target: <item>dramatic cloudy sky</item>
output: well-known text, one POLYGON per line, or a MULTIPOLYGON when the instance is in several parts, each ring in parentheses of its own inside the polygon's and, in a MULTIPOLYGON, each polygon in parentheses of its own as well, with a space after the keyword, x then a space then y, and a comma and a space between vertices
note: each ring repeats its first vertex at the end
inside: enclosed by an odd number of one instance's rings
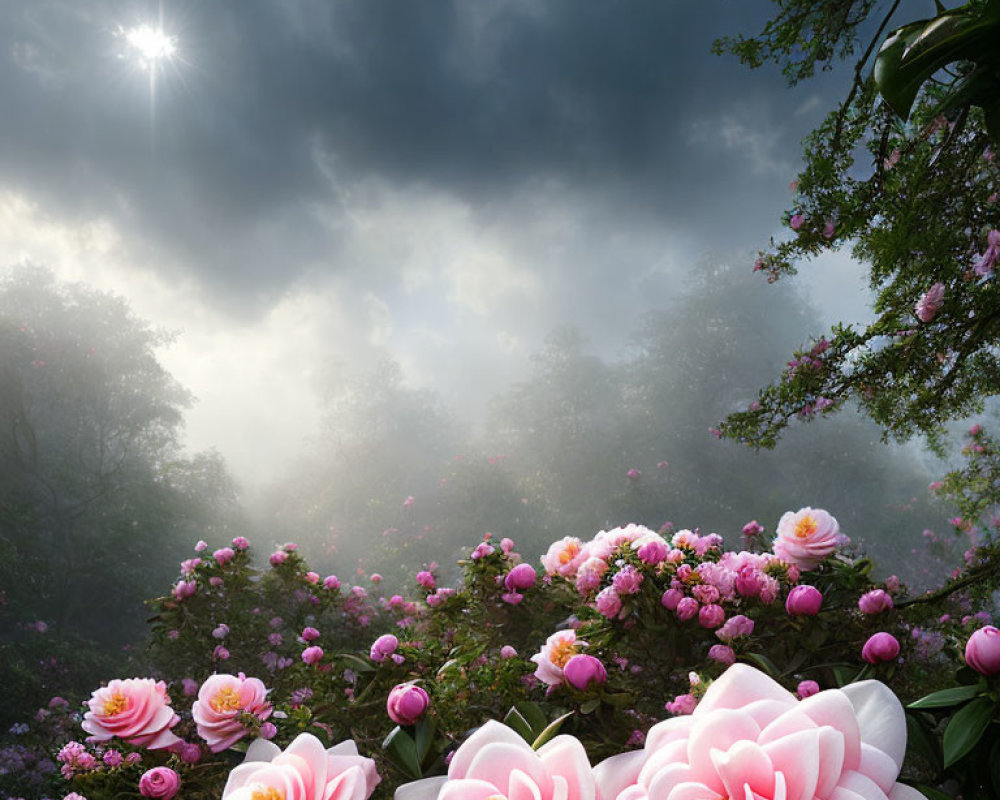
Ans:
MULTIPOLYGON (((842 75, 788 90, 776 68, 752 72, 709 51, 715 36, 758 31, 772 5, 760 0, 166 0, 0 0, 0 268, 25 261, 49 265, 59 276, 120 293, 144 319, 181 332, 162 361, 200 400, 187 419, 191 447, 218 447, 242 478, 259 481, 273 458, 290 454, 317 425, 317 397, 326 382, 382 350, 393 353, 414 385, 435 386, 458 406, 475 409, 523 369, 529 356, 557 324, 576 324, 604 354, 615 355, 637 314, 667 304, 700 260, 712 253, 747 258, 779 228, 799 158, 799 143, 836 94, 842 75), (160 23, 177 44, 173 57, 145 71, 123 31, 160 23)), ((831 314, 861 312, 858 269, 836 255, 801 279, 831 314)))

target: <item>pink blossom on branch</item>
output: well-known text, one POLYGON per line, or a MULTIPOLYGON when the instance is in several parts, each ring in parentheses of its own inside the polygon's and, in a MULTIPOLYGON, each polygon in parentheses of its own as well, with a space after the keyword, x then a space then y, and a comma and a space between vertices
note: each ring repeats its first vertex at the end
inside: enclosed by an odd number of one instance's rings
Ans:
POLYGON ((160 749, 170 747, 183 741, 169 730, 181 720, 171 707, 165 683, 148 678, 113 680, 106 686, 94 691, 87 704, 89 708, 82 723, 82 728, 90 734, 89 741, 104 742, 116 737, 122 739, 135 746, 151 749, 160 749))
POLYGON ((246 713, 252 714, 265 721, 272 713, 272 706, 267 700, 268 691, 258 678, 247 678, 242 672, 237 675, 219 674, 210 676, 202 685, 192 709, 192 716, 196 724, 198 733, 208 744, 213 753, 218 753, 230 747, 246 735, 247 731, 242 721, 242 715, 246 713))

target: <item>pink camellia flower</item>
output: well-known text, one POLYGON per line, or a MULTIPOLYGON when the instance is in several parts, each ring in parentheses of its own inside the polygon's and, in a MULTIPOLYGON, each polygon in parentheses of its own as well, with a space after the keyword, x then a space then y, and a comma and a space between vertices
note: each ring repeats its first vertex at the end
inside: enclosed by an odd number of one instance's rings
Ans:
POLYGON ((943 304, 945 292, 945 288, 944 284, 940 282, 936 282, 925 294, 921 296, 915 305, 915 313, 919 320, 924 323, 928 323, 932 321, 943 304))
POLYGON ((228 748, 246 735, 247 731, 241 720, 241 715, 245 713, 252 714, 265 721, 272 713, 272 706, 267 700, 267 689, 258 678, 247 678, 242 672, 237 675, 216 674, 209 677, 202 685, 192 708, 192 716, 196 724, 198 733, 208 744, 213 753, 218 753, 228 748))
POLYGON ((817 682, 812 680, 803 680, 798 684, 796 692, 798 697, 802 699, 813 696, 819 692, 820 688, 817 682))
POLYGON ((534 675, 537 679, 550 686, 558 686, 564 682, 564 675, 563 671, 566 664, 582 648, 586 646, 587 642, 577 639, 576 632, 572 629, 558 631, 549 636, 539 653, 535 654, 531 659, 537 665, 534 675))
POLYGON ((786 600, 786 610, 790 616, 814 616, 819 613, 823 600, 822 593, 814 586, 803 584, 792 588, 786 600))
POLYGON ((573 656, 568 660, 563 668, 563 673, 566 683, 578 690, 584 690, 593 685, 600 685, 606 683, 607 679, 606 669, 601 661, 596 657, 586 654, 578 654, 573 656))
POLYGON ((542 800, 595 800, 597 794, 593 775, 586 752, 579 740, 567 735, 558 735, 536 751, 517 733, 499 722, 489 720, 466 740, 455 752, 450 762, 447 776, 428 778, 401 786, 396 793, 397 800, 484 800, 491 797, 542 800))
POLYGON ((306 664, 311 666, 320 662, 324 655, 323 649, 319 646, 314 645, 307 648, 301 653, 302 661, 306 664))
POLYGON ((282 751, 276 744, 263 739, 256 739, 250 745, 244 762, 231 771, 222 794, 222 800, 271 800, 276 797, 285 800, 367 800, 380 780, 374 760, 360 756, 353 741, 348 740, 328 749, 312 734, 302 733, 282 751))
POLYGON ((808 570, 814 568, 825 558, 834 552, 840 539, 839 525, 834 517, 824 510, 805 507, 796 512, 786 512, 778 523, 773 551, 781 560, 808 570))
POLYGON ((88 704, 90 710, 86 713, 81 726, 90 736, 88 741, 103 742, 116 737, 136 746, 151 749, 167 748, 183 741, 169 730, 181 720, 170 706, 165 683, 147 678, 111 680, 108 685, 93 692, 88 704))
POLYGON ((235 553, 233 549, 229 547, 224 547, 214 552, 213 557, 219 565, 225 565, 232 561, 235 555, 235 553))
POLYGON ((177 794, 181 783, 180 778, 176 771, 168 767, 160 766, 148 770, 140 777, 139 786, 140 793, 145 797, 163 800, 169 800, 177 794))
POLYGON ((391 634, 384 634, 376 639, 370 649, 370 659, 380 664, 388 657, 395 653, 399 646, 399 641, 397 637, 391 634))
POLYGON ((430 704, 429 696, 423 688, 412 683, 406 683, 395 686, 390 692, 387 699, 387 713, 392 720, 399 725, 414 725, 424 716, 430 704))
POLYGON ((534 585, 537 578, 537 575, 533 567, 525 563, 516 566, 508 572, 504 579, 504 584, 509 592, 522 591, 534 585))
POLYGON ((992 676, 1000 673, 1000 630, 993 626, 988 625, 977 630, 970 636, 965 649, 965 660, 968 665, 982 674, 988 676, 992 676))
POLYGON ((865 614, 871 615, 880 613, 893 608, 893 602, 891 597, 888 593, 881 589, 874 589, 864 594, 859 598, 858 605, 859 609, 865 614))
POLYGON ((611 757, 593 768, 600 800, 685 800, 732 799, 807 800, 814 798, 847 798, 866 800, 925 800, 920 793, 896 781, 905 754, 906 726, 903 708, 893 693, 878 681, 866 681, 819 693, 801 701, 763 673, 745 664, 735 664, 709 686, 692 714, 662 721, 649 730, 644 749, 611 757))
POLYGON ((871 664, 886 663, 894 660, 898 657, 900 650, 900 645, 897 639, 887 632, 878 632, 869 638, 864 645, 862 651, 862 656, 864 660, 871 664))

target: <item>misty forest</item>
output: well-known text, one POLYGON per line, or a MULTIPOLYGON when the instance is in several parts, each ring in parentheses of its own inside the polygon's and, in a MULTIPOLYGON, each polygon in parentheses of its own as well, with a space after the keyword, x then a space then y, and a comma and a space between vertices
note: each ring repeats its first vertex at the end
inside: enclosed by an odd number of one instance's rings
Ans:
POLYGON ((932 800, 1000 794, 1000 449, 1000 201, 1000 2, 646 0, 625 6, 597 0, 225 3, 0 1, 1 94, 15 112, 0 134, 0 798, 11 800, 171 800, 932 800))

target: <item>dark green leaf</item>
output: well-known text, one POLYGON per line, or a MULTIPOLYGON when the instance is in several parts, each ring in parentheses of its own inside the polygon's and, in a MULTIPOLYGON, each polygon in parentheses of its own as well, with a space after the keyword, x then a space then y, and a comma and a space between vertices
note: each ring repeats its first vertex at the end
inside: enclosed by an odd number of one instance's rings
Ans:
POLYGON ((431 748, 433 741, 435 730, 433 723, 426 718, 421 720, 416 724, 414 732, 416 756, 419 764, 423 765, 431 748))
POLYGON ((545 728, 532 744, 532 749, 537 750, 556 735, 564 722, 575 713, 571 711, 559 717, 545 728))
POLYGON ((593 713, 600 705, 600 698, 593 698, 582 703, 579 709, 580 713, 586 715, 593 713))
POLYGON ((943 739, 944 767, 949 767, 968 753, 978 742, 989 723, 995 710, 994 704, 987 698, 981 696, 957 711, 948 723, 943 739))
POLYGON ((907 730, 907 747, 908 753, 913 753, 918 755, 923 759, 937 772, 941 770, 942 758, 939 738, 930 732, 920 716, 908 712, 906 716, 907 730))
POLYGON ((973 686, 958 686, 934 692, 911 703, 906 707, 911 709, 932 708, 940 708, 958 705, 977 695, 981 690, 977 684, 973 686))
POLYGON ((529 741, 533 740, 533 738, 545 728, 548 723, 547 717, 544 712, 538 704, 530 701, 517 703, 515 707, 518 711, 528 723, 533 734, 529 741))
POLYGON ((417 748, 412 738, 398 726, 385 738, 381 747, 386 751, 391 760, 410 778, 419 779, 422 775, 417 755, 417 748))
POLYGON ((751 661, 772 677, 776 678, 780 674, 780 670, 776 666, 770 659, 762 654, 752 653, 746 653, 743 657, 751 661))
POLYGON ((512 707, 508 712, 503 721, 506 725, 514 730, 528 742, 531 743, 536 737, 531 725, 525 718, 516 708, 512 707))

